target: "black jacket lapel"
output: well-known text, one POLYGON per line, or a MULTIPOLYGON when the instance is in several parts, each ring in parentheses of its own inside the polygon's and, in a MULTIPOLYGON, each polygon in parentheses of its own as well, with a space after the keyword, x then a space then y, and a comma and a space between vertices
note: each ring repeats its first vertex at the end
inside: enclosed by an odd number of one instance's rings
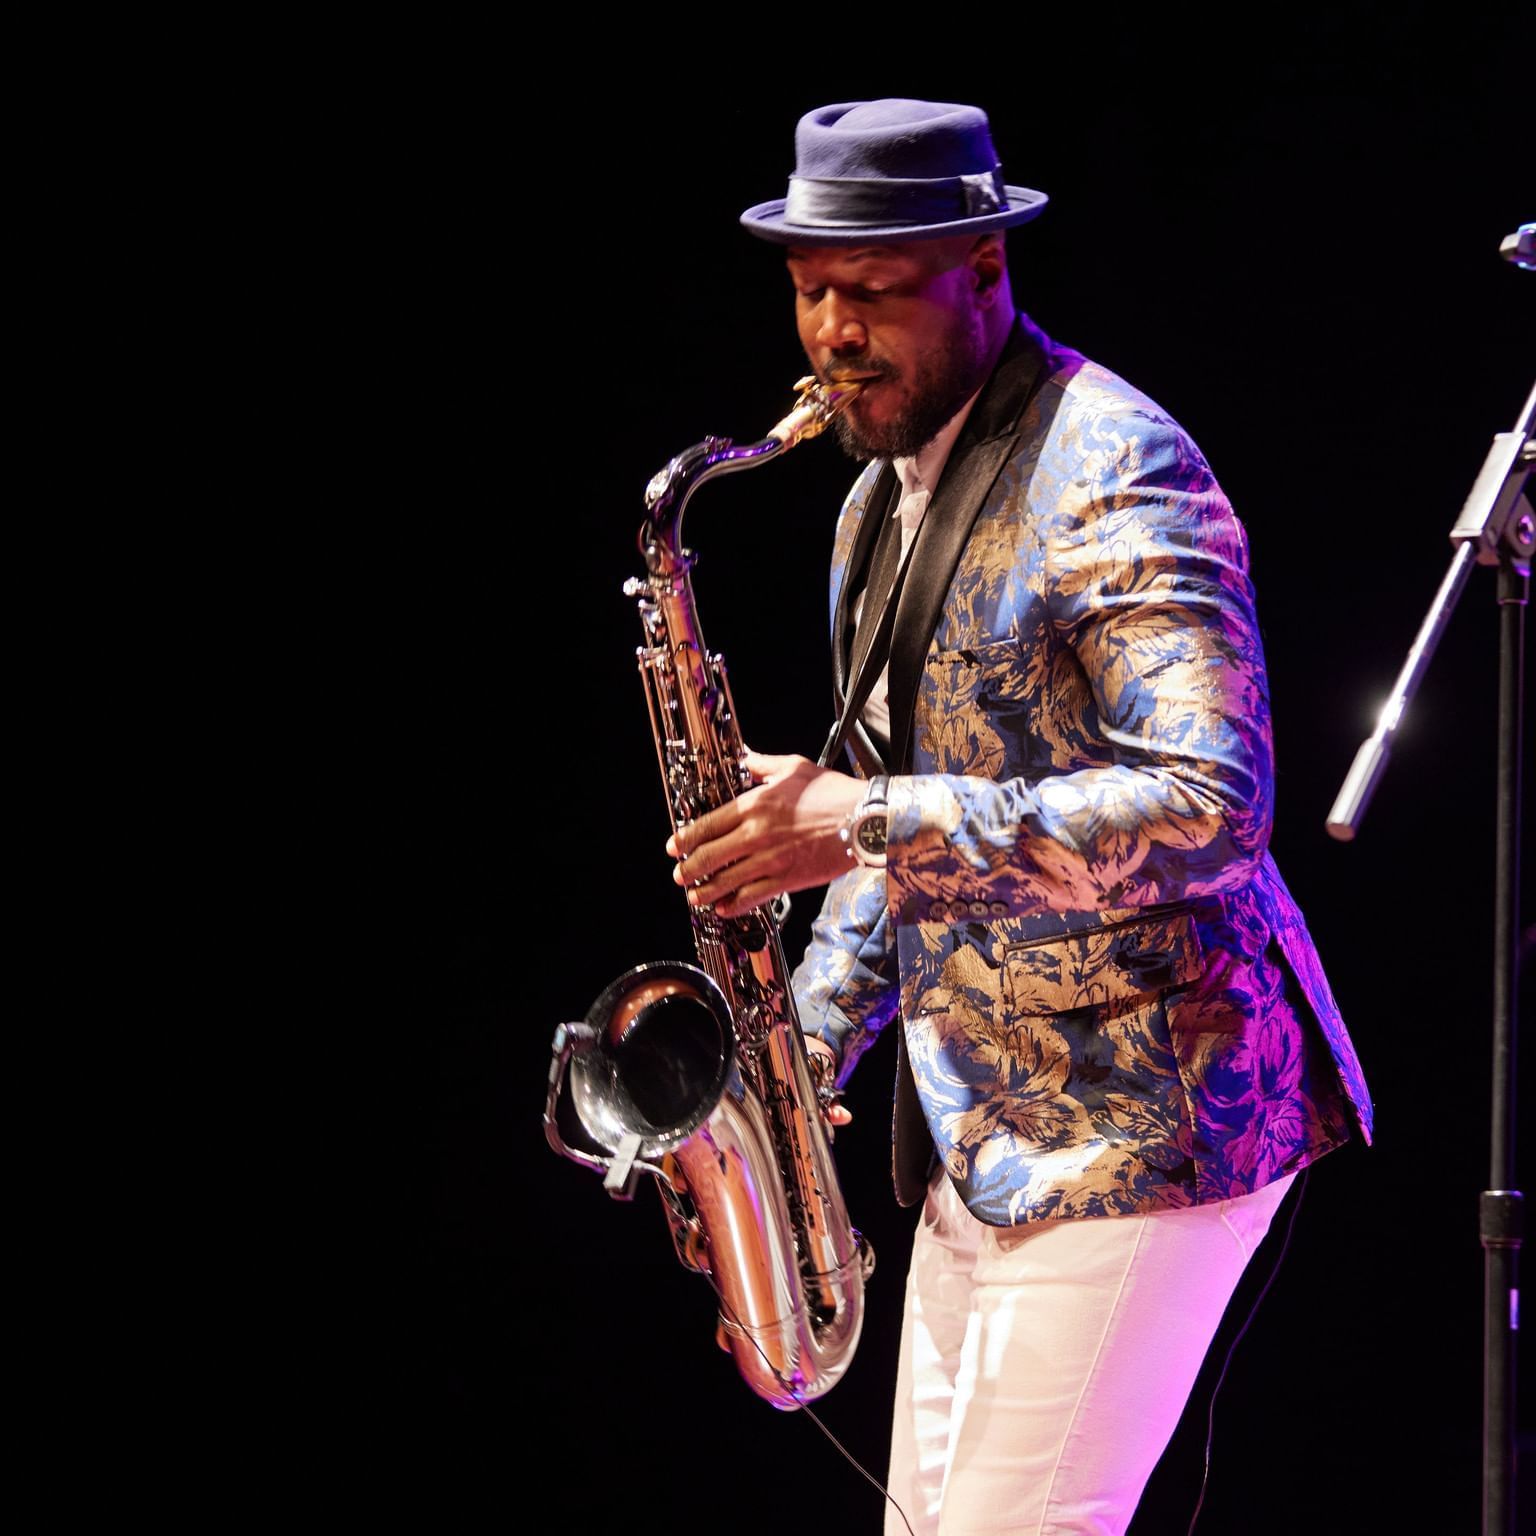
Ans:
POLYGON ((836 707, 841 711, 851 680, 849 672, 854 632, 852 613, 853 597, 862 586, 872 552, 897 484, 897 476, 887 460, 882 466, 863 508, 850 555, 844 566, 835 609, 834 622, 833 668, 836 707))
MULTIPOLYGON (((863 586, 880 531, 889 518, 898 485, 897 475, 888 460, 883 464, 864 506, 849 558, 845 563, 834 615, 833 649, 834 713, 839 720, 843 714, 848 688, 854 683, 850 669, 855 627, 852 620, 853 596, 863 586)), ((861 722, 854 722, 848 734, 848 750, 867 777, 890 771, 861 722)))

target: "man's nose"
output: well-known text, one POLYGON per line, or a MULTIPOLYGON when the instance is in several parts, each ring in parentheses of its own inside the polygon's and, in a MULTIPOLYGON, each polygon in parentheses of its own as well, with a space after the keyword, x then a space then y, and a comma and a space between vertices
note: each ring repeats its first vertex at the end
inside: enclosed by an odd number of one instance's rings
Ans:
POLYGON ((822 296, 816 342, 820 345, 834 351, 862 351, 867 344, 867 330, 854 305, 830 288, 822 296))

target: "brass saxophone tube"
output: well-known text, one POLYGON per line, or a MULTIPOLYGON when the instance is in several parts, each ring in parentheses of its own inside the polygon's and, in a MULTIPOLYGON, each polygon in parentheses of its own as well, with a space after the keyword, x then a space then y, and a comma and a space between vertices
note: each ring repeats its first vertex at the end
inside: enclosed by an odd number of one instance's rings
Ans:
MULTIPOLYGON (((581 1023, 557 1029, 545 1115, 546 1132, 554 1150, 604 1174, 609 1193, 628 1199, 642 1173, 656 1178, 680 1262, 708 1274, 720 1298, 720 1334, 749 1388, 776 1407, 793 1408, 826 1392, 850 1365, 862 1325, 864 1284, 874 1256, 849 1222, 800 1027, 777 923, 766 907, 735 918, 689 909, 701 969, 675 961, 637 967, 610 985, 581 1023), (558 1122, 566 1078, 587 1147, 571 1146, 558 1122)), ((691 585, 692 555, 681 546, 681 518, 692 493, 709 478, 758 465, 820 431, 862 386, 805 379, 797 403, 763 441, 743 447, 712 437, 677 456, 649 482, 640 543, 648 574, 625 585, 638 602, 645 642, 637 652, 673 829, 751 787, 724 662, 704 645, 691 585)))

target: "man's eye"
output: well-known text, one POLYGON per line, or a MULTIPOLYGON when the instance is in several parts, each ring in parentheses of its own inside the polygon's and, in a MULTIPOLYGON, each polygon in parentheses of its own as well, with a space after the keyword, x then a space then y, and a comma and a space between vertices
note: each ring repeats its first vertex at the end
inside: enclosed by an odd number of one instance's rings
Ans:
MULTIPOLYGON (((857 286, 845 290, 848 297, 859 302, 874 302, 886 296, 891 290, 883 288, 879 289, 857 286)), ((807 289, 796 289, 799 297, 812 304, 819 303, 825 294, 825 286, 807 289)))

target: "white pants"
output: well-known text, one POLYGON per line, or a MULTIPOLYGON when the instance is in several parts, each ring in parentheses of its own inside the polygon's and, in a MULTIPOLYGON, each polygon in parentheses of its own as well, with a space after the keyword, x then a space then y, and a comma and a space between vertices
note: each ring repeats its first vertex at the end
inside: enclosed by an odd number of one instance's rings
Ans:
MULTIPOLYGON (((1251 1195, 1192 1208, 1006 1228, 989 1227, 972 1217, 942 1172, 929 1191, 911 1255, 888 1486, 918 1536, 1066 1536, 1121 1536, 1176 1425, 1231 1293, 1295 1176, 1286 1176, 1251 1195)), ((904 1536, 906 1526, 888 1502, 886 1536, 904 1536)))

